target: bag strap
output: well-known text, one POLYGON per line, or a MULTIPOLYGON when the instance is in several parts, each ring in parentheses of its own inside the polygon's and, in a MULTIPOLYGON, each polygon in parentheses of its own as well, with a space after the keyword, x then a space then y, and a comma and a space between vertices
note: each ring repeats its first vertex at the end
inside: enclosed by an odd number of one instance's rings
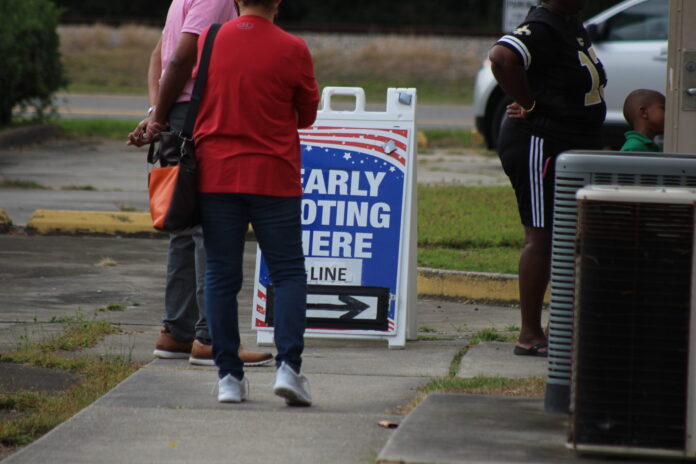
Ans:
POLYGON ((159 158, 159 153, 158 151, 156 156, 155 153, 155 143, 157 142, 150 142, 147 157, 147 162, 150 164, 154 164, 159 158))
POLYGON ((193 133, 196 120, 207 78, 209 63, 215 38, 222 24, 213 24, 210 28, 207 34, 198 69, 184 125, 182 130, 181 135, 187 138, 191 138, 193 133))

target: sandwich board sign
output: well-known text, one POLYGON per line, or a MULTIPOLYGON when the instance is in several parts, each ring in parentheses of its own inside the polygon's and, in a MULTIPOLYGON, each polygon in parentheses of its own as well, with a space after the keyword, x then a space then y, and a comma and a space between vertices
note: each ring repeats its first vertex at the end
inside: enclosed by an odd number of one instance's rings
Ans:
MULTIPOLYGON (((390 348, 403 348, 407 337, 415 338, 416 271, 415 162, 415 123, 416 89, 388 89, 386 111, 366 111, 364 90, 360 88, 326 87, 323 92, 321 106, 314 126, 300 131, 302 158, 302 237, 308 281, 306 337, 331 338, 387 339, 390 348), (336 96, 355 97, 355 110, 343 111, 333 109, 331 99, 336 96)), ((258 249, 252 313, 252 328, 256 330, 258 344, 269 344, 273 342, 274 306, 274 288, 262 255, 258 249)))

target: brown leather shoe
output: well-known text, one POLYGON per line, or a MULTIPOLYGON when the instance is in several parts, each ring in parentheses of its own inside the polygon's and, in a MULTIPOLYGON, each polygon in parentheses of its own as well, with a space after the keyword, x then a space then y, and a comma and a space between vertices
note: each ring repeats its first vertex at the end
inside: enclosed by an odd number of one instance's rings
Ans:
POLYGON ((177 340, 163 327, 160 331, 153 354, 158 358, 171 359, 180 359, 189 357, 192 349, 192 343, 181 342, 177 340))
POLYGON ((198 340, 194 340, 189 361, 191 364, 198 365, 211 366, 215 366, 212 350, 212 345, 202 343, 198 340))
POLYGON ((250 350, 240 345, 238 352, 239 357, 244 363, 245 367, 251 367, 265 365, 271 362, 274 358, 271 352, 262 352, 250 350))
MULTIPOLYGON (((215 366, 212 350, 212 345, 204 344, 197 340, 194 340, 189 361, 193 365, 215 366)), ((265 365, 274 359, 272 353, 252 351, 240 346, 238 352, 238 354, 245 367, 251 367, 265 365)))

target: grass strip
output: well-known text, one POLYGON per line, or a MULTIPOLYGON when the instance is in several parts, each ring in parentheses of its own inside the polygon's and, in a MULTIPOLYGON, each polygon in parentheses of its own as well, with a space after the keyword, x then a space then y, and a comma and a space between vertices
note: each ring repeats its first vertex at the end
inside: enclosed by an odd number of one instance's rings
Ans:
POLYGON ((512 189, 506 186, 469 187, 448 185, 418 185, 418 242, 420 246, 461 249, 499 247, 513 247, 519 249, 523 242, 523 234, 519 222, 515 197, 512 189))
POLYGON ((523 244, 523 230, 520 226, 514 192, 506 186, 418 185, 418 266, 444 269, 504 273, 517 273, 520 250, 523 244))
POLYGON ((56 121, 64 136, 74 138, 103 138, 113 140, 122 140, 125 142, 129 133, 134 129, 139 122, 138 120, 106 119, 69 119, 61 118, 56 121))
POLYGON ((361 87, 365 92, 367 104, 385 102, 388 88, 417 88, 418 103, 435 104, 467 105, 471 104, 473 96, 473 80, 468 78, 469 82, 431 82, 413 77, 392 78, 387 82, 382 78, 370 75, 369 71, 365 73, 337 79, 329 76, 318 76, 317 78, 320 89, 327 87, 361 87))
POLYGON ((519 379, 514 379, 499 377, 476 376, 468 379, 452 377, 442 377, 434 379, 418 390, 426 395, 433 392, 471 394, 494 395, 509 396, 542 397, 544 393, 545 387, 546 379, 542 377, 532 377, 519 379))
POLYGON ((517 274, 520 249, 515 247, 468 248, 464 249, 431 247, 418 247, 418 266, 450 270, 468 270, 480 272, 485 272, 517 274))
POLYGON ((486 328, 476 333, 469 338, 467 345, 456 353, 451 363, 448 375, 434 378, 424 385, 418 388, 418 393, 405 405, 399 409, 399 413, 405 415, 415 408, 429 393, 450 393, 531 397, 539 398, 544 396, 546 379, 541 377, 517 378, 513 379, 494 376, 478 376, 471 378, 461 378, 457 377, 462 358, 472 347, 484 341, 496 341, 503 342, 516 340, 519 329, 511 326, 509 331, 516 332, 511 334, 502 333, 494 328, 486 328))
POLYGON ((0 355, 2 362, 24 363, 34 366, 67 370, 78 374, 80 381, 69 389, 54 395, 39 392, 23 391, 0 394, 0 411, 6 416, 0 424, 0 445, 10 447, 20 446, 31 442, 78 412, 96 400, 136 370, 138 366, 119 356, 102 359, 76 359, 65 354, 93 346, 105 336, 119 330, 105 321, 87 321, 80 316, 66 322, 64 334, 40 343, 28 343, 25 338, 15 351, 0 355))
POLYGON ((426 138, 428 149, 457 149, 474 148, 479 149, 483 148, 483 142, 479 135, 475 134, 469 129, 423 129, 422 131, 426 138))
POLYGON ((47 190, 51 190, 51 188, 38 183, 34 181, 18 179, 2 179, 0 182, 0 188, 11 189, 26 189, 47 190))

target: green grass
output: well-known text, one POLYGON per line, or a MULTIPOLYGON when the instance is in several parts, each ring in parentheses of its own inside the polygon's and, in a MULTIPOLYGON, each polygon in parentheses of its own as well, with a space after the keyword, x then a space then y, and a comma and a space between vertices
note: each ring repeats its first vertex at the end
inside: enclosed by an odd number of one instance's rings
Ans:
POLYGON ((455 340, 455 338, 450 336, 445 336, 425 335, 418 335, 416 340, 425 341, 450 341, 455 340))
POLYGON ((520 225, 514 193, 508 186, 479 187, 419 185, 418 190, 418 265, 432 268, 504 273, 517 273, 520 250, 523 244, 523 231, 520 225))
POLYGON ((434 379, 424 386, 419 388, 420 391, 426 394, 434 392, 448 392, 472 394, 542 397, 544 393, 545 385, 545 379, 537 377, 518 379, 513 379, 498 377, 488 377, 480 376, 467 379, 452 377, 440 377, 434 379))
POLYGON ((522 227, 520 226, 514 194, 509 187, 422 186, 418 186, 418 241, 420 246, 465 249, 471 248, 510 247, 520 248, 522 244, 522 227))
POLYGON ((61 190, 75 191, 94 191, 98 190, 94 186, 90 185, 73 185, 69 186, 63 186, 62 185, 61 190))
POLYGON ((4 179, 0 181, 0 188, 11 189, 24 189, 47 190, 51 190, 51 188, 38 183, 34 181, 17 179, 4 179))
MULTIPOLYGON (((416 87, 418 94, 418 102, 430 104, 453 104, 467 105, 472 103, 473 83, 450 83, 437 85, 432 83, 403 80, 390 80, 387 85, 383 80, 369 77, 362 77, 350 81, 338 80, 329 80, 319 83, 320 89, 327 86, 354 87, 361 87, 365 90, 367 104, 385 102, 388 87, 416 87)), ((100 84, 96 78, 84 83, 82 79, 70 84, 66 90, 72 93, 98 93, 122 95, 148 94, 146 85, 128 84, 119 84, 111 81, 100 84)))
POLYGON ((427 149, 445 148, 450 149, 473 148, 483 148, 482 141, 480 138, 473 134, 471 130, 467 129, 424 129, 423 132, 427 141, 427 149))
MULTIPOLYGON (((469 337, 467 345, 458 351, 451 361, 448 375, 434 378, 426 384, 419 388, 416 396, 398 410, 400 414, 406 415, 422 401, 429 393, 451 393, 533 397, 540 398, 545 394, 545 378, 536 377, 509 379, 510 378, 480 376, 466 379, 457 377, 463 356, 474 346, 484 341, 515 341, 518 335, 516 330, 507 330, 516 328, 512 326, 506 328, 506 331, 515 333, 502 333, 494 328, 483 329, 469 337)), ((427 340, 426 336, 419 336, 418 340, 427 340)))
POLYGON ((77 317, 61 319, 65 322, 63 334, 40 343, 30 343, 24 338, 20 337, 20 343, 17 349, 9 353, 3 353, 0 358, 4 362, 22 363, 35 366, 66 370, 78 374, 80 380, 77 385, 57 394, 47 394, 38 392, 24 391, 0 393, 0 410, 5 417, 0 423, 0 446, 20 446, 31 442, 96 400, 133 372, 138 367, 122 357, 115 357, 99 359, 77 359, 69 355, 70 352, 93 346, 105 336, 119 330, 105 321, 88 321, 79 313, 77 317))
POLYGON ((116 303, 108 303, 107 305, 99 308, 99 311, 107 311, 111 312, 118 311, 124 311, 126 308, 126 306, 122 304, 116 303))
POLYGON ((495 328, 486 328, 478 332, 471 337, 470 336, 469 343, 471 345, 475 345, 481 342, 486 341, 498 341, 500 342, 513 341, 517 339, 517 334, 508 335, 501 333, 495 328))
POLYGON ((349 78, 339 79, 330 78, 323 80, 319 79, 318 83, 320 87, 336 86, 361 87, 365 91, 367 104, 385 102, 388 88, 416 88, 418 103, 441 104, 472 104, 473 82, 452 82, 434 83, 416 79, 400 78, 396 76, 385 81, 384 79, 367 75, 357 75, 349 78))
POLYGON ((147 94, 147 69, 149 57, 154 45, 149 48, 137 51, 126 49, 112 49, 90 50, 88 46, 83 54, 62 56, 62 61, 69 75, 70 83, 67 90, 71 92, 79 92, 125 94, 147 94))
POLYGON ((463 249, 419 247, 418 252, 418 266, 444 269, 517 274, 520 249, 516 247, 505 247, 471 248, 463 249))
POLYGON ((101 138, 126 141, 127 136, 136 126, 140 122, 136 120, 106 119, 61 119, 56 121, 64 136, 78 138, 101 138))

